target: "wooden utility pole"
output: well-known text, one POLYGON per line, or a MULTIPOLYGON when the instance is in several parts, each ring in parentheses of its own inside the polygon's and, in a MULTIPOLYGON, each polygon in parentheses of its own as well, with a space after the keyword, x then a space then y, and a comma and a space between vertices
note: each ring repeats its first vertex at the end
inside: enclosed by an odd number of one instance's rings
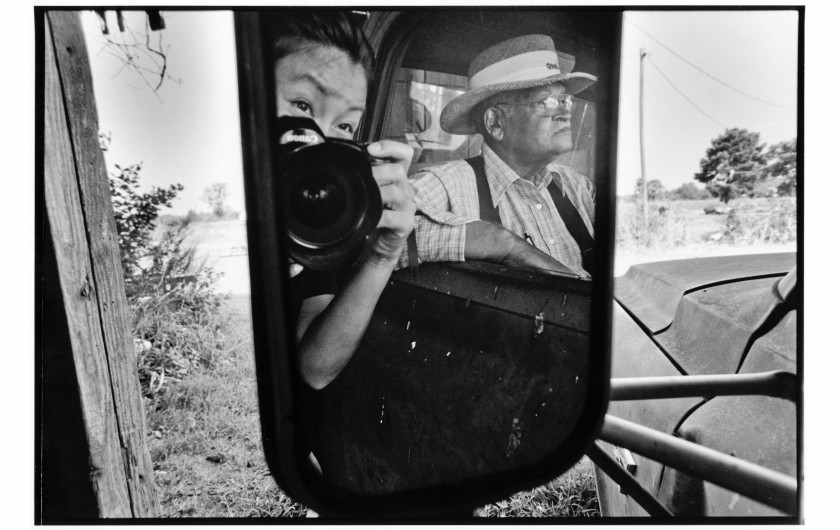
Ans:
POLYGON ((639 128, 640 154, 641 176, 641 190, 642 212, 643 224, 642 233, 646 244, 648 237, 648 201, 646 177, 644 147, 644 129, 643 125, 644 109, 644 60, 647 55, 643 48, 640 51, 640 77, 639 100, 639 128))
POLYGON ((87 49, 78 12, 52 11, 44 16, 43 127, 43 217, 39 218, 42 278, 39 287, 41 311, 37 337, 39 344, 39 429, 36 522, 48 524, 96 518, 125 518, 158 516, 160 511, 151 460, 145 441, 145 424, 116 230, 107 173, 98 138, 98 121, 87 49))

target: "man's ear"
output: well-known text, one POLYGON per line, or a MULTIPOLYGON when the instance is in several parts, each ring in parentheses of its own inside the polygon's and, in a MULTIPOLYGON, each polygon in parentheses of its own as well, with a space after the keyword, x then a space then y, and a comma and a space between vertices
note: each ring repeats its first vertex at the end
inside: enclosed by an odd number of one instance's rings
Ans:
POLYGON ((496 142, 500 142, 504 135, 503 125, 504 115, 498 107, 490 107, 484 111, 484 124, 485 128, 490 134, 496 142))

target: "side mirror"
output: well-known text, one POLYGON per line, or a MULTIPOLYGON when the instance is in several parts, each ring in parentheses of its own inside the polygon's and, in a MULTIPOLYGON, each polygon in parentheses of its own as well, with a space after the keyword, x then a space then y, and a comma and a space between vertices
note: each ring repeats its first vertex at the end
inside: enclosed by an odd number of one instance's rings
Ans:
MULTIPOLYGON (((365 25, 379 62, 359 137, 372 141, 392 137, 411 108, 407 80, 414 70, 465 77, 467 63, 485 47, 519 34, 546 33, 578 56, 578 69, 597 73, 599 83, 588 93, 598 110, 590 129, 575 139, 590 146, 585 157, 596 187, 592 280, 583 280, 482 262, 426 263, 394 272, 376 307, 358 350, 341 374, 321 392, 312 390, 300 379, 289 272, 288 224, 277 176, 282 172, 274 155, 276 103, 272 44, 278 36, 266 12, 235 14, 256 364, 264 451, 274 477, 285 492, 323 514, 358 515, 456 514, 553 479, 577 461, 602 426, 609 388, 612 255, 621 12, 473 10, 374 12, 365 25)), ((420 147, 415 168, 462 154, 460 150, 420 147)), ((417 141, 417 129, 402 140, 417 141)))

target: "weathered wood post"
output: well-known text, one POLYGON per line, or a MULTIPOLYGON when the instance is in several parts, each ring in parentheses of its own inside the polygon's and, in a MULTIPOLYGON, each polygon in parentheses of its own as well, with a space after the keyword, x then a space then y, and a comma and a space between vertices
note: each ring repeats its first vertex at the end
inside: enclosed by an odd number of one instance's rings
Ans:
POLYGON ((106 169, 98 138, 98 121, 88 58, 79 13, 51 11, 45 16, 44 63, 43 214, 41 221, 41 319, 38 338, 41 345, 39 398, 40 440, 37 521, 46 523, 80 518, 149 517, 160 514, 151 461, 145 441, 145 423, 129 321, 116 230, 106 169))

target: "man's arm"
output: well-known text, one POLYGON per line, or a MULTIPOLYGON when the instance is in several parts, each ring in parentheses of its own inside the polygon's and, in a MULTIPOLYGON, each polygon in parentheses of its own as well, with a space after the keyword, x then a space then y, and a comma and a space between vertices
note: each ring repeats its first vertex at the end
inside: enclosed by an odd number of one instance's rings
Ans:
MULTIPOLYGON (((413 187, 419 213, 415 218, 415 229, 420 262, 437 261, 462 261, 470 259, 496 262, 518 267, 551 271, 578 276, 567 267, 508 230, 492 223, 477 219, 478 204, 472 205, 474 212, 461 200, 453 204, 463 190, 459 188, 460 176, 455 168, 450 168, 451 172, 444 177, 432 171, 424 171, 411 177, 410 182, 413 187), (474 216, 465 215, 470 211, 474 216)), ((400 266, 408 266, 407 250, 400 259, 400 266)), ((467 168, 468 173, 472 178, 472 170, 467 168)))
MULTIPOLYGON (((463 205, 457 201, 457 197, 450 197, 458 193, 452 187, 457 187, 457 175, 448 174, 443 176, 432 170, 424 170, 411 176, 409 181, 414 191, 414 196, 417 207, 417 214, 414 220, 418 257, 421 262, 459 262, 465 260, 464 251, 465 225, 478 219, 465 214, 463 205), (451 198, 455 199, 455 203, 451 202, 451 198)), ((400 267, 407 266, 409 261, 406 249, 400 259, 400 267)))
POLYGON ((556 272, 576 276, 569 268, 508 230, 493 223, 485 221, 476 221, 466 224, 466 230, 464 248, 464 258, 496 262, 518 267, 556 272))

